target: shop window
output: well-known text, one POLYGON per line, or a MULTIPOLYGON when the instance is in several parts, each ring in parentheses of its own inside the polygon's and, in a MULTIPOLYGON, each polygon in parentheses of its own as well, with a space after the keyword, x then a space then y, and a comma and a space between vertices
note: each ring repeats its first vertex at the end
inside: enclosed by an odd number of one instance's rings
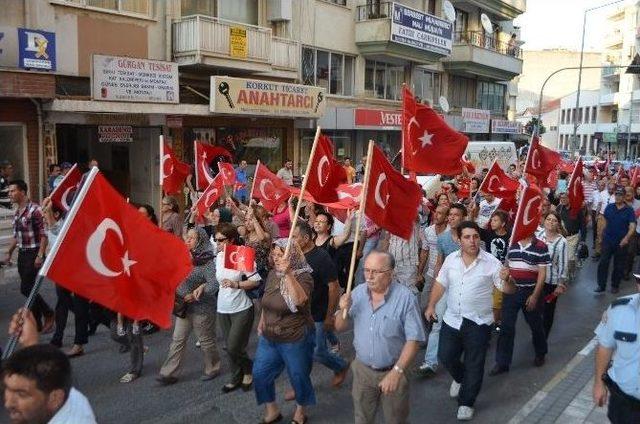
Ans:
MULTIPOLYGON (((327 135, 332 140, 334 147, 334 155, 338 160, 342 160, 346 157, 352 157, 353 153, 351 149, 355 144, 354 132, 346 130, 323 130, 323 134, 327 135)), ((303 174, 307 166, 307 165, 314 139, 315 131, 306 130, 302 132, 302 135, 300 145, 298 170, 299 168, 303 174)))
POLYGON ((349 96, 353 95, 355 61, 355 57, 306 47, 302 48, 302 63, 301 67, 302 79, 303 84, 308 85, 313 85, 325 88, 331 94, 349 96))
POLYGON ((28 183, 28 171, 26 158, 25 141, 25 126, 18 124, 8 124, 0 123, 0 148, 0 162, 8 161, 12 164, 13 170, 12 179, 25 179, 28 183))
POLYGON ((493 113, 498 114, 504 114, 505 96, 506 87, 502 84, 492 83, 493 82, 479 81, 477 88, 477 108, 480 109, 489 110, 493 113))
POLYGON ((181 0, 181 16, 187 16, 200 14, 202 15, 214 17, 216 16, 216 11, 215 7, 216 3, 216 0, 181 0))
POLYGON ((449 91, 448 100, 453 108, 461 108, 465 107, 472 108, 476 107, 475 97, 476 91, 476 80, 474 79, 453 75, 449 77, 449 91))
POLYGON ((413 78, 413 91, 415 96, 420 98, 423 100, 428 100, 432 105, 440 97, 440 74, 420 68, 415 68, 413 78))
POLYGON ((401 87, 404 80, 404 68, 396 66, 383 62, 367 60, 365 64, 365 96, 369 97, 393 100, 400 100, 401 94, 401 87))

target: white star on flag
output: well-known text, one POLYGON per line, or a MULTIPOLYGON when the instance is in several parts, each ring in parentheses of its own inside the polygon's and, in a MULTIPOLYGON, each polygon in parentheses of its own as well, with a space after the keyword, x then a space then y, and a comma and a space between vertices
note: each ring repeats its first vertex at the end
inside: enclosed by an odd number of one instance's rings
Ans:
POLYGON ((434 135, 433 134, 429 134, 428 131, 425 130, 423 136, 418 139, 422 141, 422 148, 426 147, 428 145, 432 145, 432 140, 431 140, 434 135))
POLYGON ((135 264, 137 263, 137 261, 131 260, 128 255, 128 251, 125 251, 124 257, 122 258, 123 270, 126 275, 130 276, 130 267, 135 264))

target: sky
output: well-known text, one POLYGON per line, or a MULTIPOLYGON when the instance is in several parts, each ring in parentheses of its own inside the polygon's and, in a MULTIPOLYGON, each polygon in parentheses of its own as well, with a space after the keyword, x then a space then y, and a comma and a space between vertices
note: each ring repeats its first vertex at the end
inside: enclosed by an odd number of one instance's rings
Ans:
MULTIPOLYGON (((576 51, 580 50, 582 30, 582 24, 585 9, 607 4, 613 0, 527 0, 526 12, 515 20, 515 25, 521 27, 521 40, 525 43, 522 47, 526 50, 536 50, 554 48, 565 48, 576 51)), ((607 15, 615 11, 618 6, 630 3, 635 0, 626 0, 617 4, 611 5, 598 10, 587 12, 587 20, 585 42, 585 51, 601 51, 601 46, 605 33, 605 19, 607 15)))

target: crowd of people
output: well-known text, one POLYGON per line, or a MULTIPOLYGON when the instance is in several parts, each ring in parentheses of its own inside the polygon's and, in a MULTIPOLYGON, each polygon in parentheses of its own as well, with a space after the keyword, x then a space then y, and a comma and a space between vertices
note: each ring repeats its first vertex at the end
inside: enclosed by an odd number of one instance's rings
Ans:
MULTIPOLYGON (((596 294, 606 290, 612 258, 611 293, 617 293, 623 280, 629 280, 640 238, 636 224, 640 211, 640 187, 631 187, 628 175, 600 176, 595 168, 584 174, 585 203, 574 212, 567 196, 566 175, 561 175, 556 188, 547 191, 537 232, 509 246, 512 217, 501 206, 501 199, 477 190, 489 169, 482 169, 471 178, 470 191, 463 197, 457 178, 441 178, 435 190, 426 191, 409 241, 378 227, 365 216, 357 229, 357 213, 351 210, 343 221, 320 205, 307 202, 294 223, 295 196, 270 212, 244 192, 221 197, 200 220, 181 200, 166 195, 159 216, 149 204, 136 205, 141 213, 160 228, 183 239, 192 256, 193 270, 176 289, 173 334, 157 378, 160 385, 176 384, 191 331, 195 333, 203 361, 202 381, 224 377, 223 393, 253 390, 258 404, 264 406, 263 423, 276 423, 283 419, 275 394, 275 380, 286 370, 289 387, 284 398, 297 404, 290 422, 300 424, 307 422, 308 408, 317 403, 311 370, 315 361, 333 372, 332 386, 341 387, 351 369, 355 423, 374 423, 380 406, 386 423, 407 423, 409 412, 409 374, 421 347, 427 347, 416 371, 420 378, 431 378, 443 368, 453 377, 449 394, 458 401, 457 419, 472 420, 475 402, 481 391, 487 350, 492 337, 497 337, 496 355, 489 376, 505 375, 511 367, 518 314, 521 310, 532 334, 532 366, 544 366, 558 300, 570 287, 585 257, 587 227, 593 227, 593 259, 599 261, 596 294), (229 245, 247 245, 255 250, 254 273, 226 268, 223 251, 229 245), (357 231, 359 236, 353 291, 345 292, 349 278, 349 260, 357 231), (338 333, 353 327, 354 358, 346 356, 338 333), (251 335, 259 336, 255 352, 248 348, 251 335)), ((66 401, 83 396, 70 386, 68 358, 84 354, 84 347, 99 323, 108 326, 121 351, 130 351, 130 366, 119 381, 129 384, 142 374, 144 359, 144 335, 158 330, 155 326, 108 311, 62 288, 56 288, 57 302, 54 309, 39 295, 30 314, 21 313, 16 320, 33 324, 41 333, 54 332, 48 343, 61 348, 69 310, 75 315, 75 339, 62 357, 57 349, 36 346, 19 351, 3 364, 3 379, 10 394, 15 375, 33 379, 56 378, 56 385, 38 384, 38 389, 58 397, 37 413, 52 418, 66 401), (45 376, 32 364, 40 359, 55 363, 61 375, 45 376)), ((46 198, 40 206, 30 200, 24 180, 5 181, 8 200, 15 205, 14 239, 3 262, 11 262, 15 250, 23 295, 28 296, 35 282, 37 270, 59 230, 65 214, 46 198)), ((4 401, 12 419, 17 422, 33 412, 9 395, 4 401)), ((64 163, 52 169, 51 190, 59 183, 58 170, 62 176, 72 166, 64 163)), ((277 173, 288 185, 294 184, 290 160, 277 173)), ((347 164, 350 181, 358 181, 364 171, 347 164)), ((507 172, 512 178, 519 179, 521 166, 512 165, 507 172)), ((95 420, 83 407, 84 422, 95 420)))

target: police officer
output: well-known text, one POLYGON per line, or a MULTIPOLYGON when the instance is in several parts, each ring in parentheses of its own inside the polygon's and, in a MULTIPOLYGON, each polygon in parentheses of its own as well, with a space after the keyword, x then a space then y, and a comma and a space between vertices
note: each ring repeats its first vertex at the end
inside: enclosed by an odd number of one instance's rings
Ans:
MULTIPOLYGON (((593 393, 593 398, 596 405, 602 406, 606 403, 608 391, 610 394, 608 412, 608 419, 614 424, 640 423, 640 322, 640 293, 615 300, 604 314, 601 322, 595 331, 598 342, 595 360, 595 375, 593 393)), ((640 275, 635 273, 637 288, 640 292, 640 275)))

